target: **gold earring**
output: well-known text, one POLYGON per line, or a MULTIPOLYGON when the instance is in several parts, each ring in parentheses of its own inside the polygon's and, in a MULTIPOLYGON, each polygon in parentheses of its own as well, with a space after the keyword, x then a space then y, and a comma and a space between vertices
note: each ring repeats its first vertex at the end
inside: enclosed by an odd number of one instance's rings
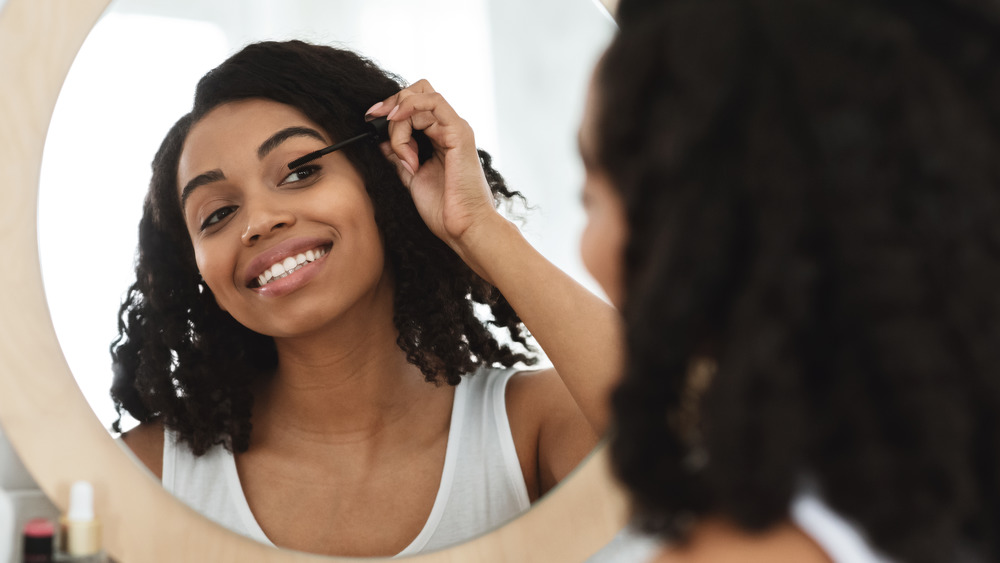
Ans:
POLYGON ((703 468, 708 462, 708 452, 704 445, 701 429, 701 404, 703 396, 714 378, 717 370, 717 363, 713 358, 695 357, 689 363, 684 386, 682 391, 678 408, 675 412, 668 414, 668 423, 680 439, 688 448, 688 454, 684 460, 684 464, 692 471, 697 471, 703 468))

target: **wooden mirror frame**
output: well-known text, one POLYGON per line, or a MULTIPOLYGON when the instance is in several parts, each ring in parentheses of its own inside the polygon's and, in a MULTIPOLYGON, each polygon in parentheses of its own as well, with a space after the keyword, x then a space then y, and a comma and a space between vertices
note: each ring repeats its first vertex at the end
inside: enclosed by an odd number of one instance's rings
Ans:
MULTIPOLYGON (((69 489, 73 481, 88 480, 95 486, 97 514, 104 526, 104 548, 119 562, 234 561, 299 562, 312 561, 362 561, 354 558, 331 558, 275 549, 235 534, 207 520, 172 497, 160 484, 108 435, 84 399, 61 352, 50 317, 42 283, 36 229, 39 178, 45 135, 60 88, 80 46, 111 0, 9 0, 0 10, 0 170, 4 175, 0 188, 0 251, 9 272, 0 293, 0 424, 39 486, 63 512, 67 509, 69 489)), ((406 558, 419 563, 581 562, 606 544, 626 522, 626 498, 610 477, 605 449, 601 446, 567 480, 524 515, 498 529, 447 550, 406 558)))

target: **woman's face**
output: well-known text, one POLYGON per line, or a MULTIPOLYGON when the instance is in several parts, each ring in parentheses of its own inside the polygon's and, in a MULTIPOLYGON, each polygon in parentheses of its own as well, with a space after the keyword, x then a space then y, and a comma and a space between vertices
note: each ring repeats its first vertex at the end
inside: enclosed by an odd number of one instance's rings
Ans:
POLYGON ((185 142, 178 166, 178 195, 200 273, 220 306, 241 323, 256 332, 276 337, 310 334, 355 307, 391 297, 391 289, 385 275, 383 246, 374 218, 374 209, 359 173, 341 152, 332 153, 292 171, 286 165, 293 160, 333 142, 322 129, 293 107, 262 98, 228 103, 215 108, 193 126, 185 142))
POLYGON ((616 307, 621 308, 623 297, 623 255, 627 234, 627 226, 624 203, 607 175, 597 163, 596 112, 596 89, 592 80, 584 115, 579 132, 580 153, 585 167, 585 179, 583 189, 583 202, 587 217, 587 223, 581 239, 581 253, 584 264, 616 307))

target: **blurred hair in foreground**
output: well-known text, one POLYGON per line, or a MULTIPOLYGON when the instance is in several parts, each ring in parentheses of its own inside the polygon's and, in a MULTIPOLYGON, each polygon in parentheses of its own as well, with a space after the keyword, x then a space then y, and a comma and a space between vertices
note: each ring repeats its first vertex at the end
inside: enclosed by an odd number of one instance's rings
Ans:
POLYGON ((789 503, 803 487, 814 487, 831 508, 861 528, 875 548, 904 561, 994 561, 1000 554, 1000 212, 1000 3, 983 1, 705 0, 650 2, 623 0, 620 33, 598 68, 598 160, 625 201, 630 231, 624 259, 629 366, 614 400, 613 458, 616 472, 631 492, 639 524, 664 537, 683 541, 698 517, 723 515, 748 531, 767 529, 788 517, 789 503))

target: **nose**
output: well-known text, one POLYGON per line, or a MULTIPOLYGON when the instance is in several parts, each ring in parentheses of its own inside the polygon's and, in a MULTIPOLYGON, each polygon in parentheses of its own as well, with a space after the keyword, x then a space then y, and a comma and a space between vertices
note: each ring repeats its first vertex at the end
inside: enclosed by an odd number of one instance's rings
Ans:
POLYGON ((293 225, 295 221, 294 213, 289 210, 274 206, 272 201, 260 201, 253 204, 245 202, 243 207, 247 221, 241 237, 242 243, 246 246, 252 246, 260 240, 265 239, 271 235, 293 225))

